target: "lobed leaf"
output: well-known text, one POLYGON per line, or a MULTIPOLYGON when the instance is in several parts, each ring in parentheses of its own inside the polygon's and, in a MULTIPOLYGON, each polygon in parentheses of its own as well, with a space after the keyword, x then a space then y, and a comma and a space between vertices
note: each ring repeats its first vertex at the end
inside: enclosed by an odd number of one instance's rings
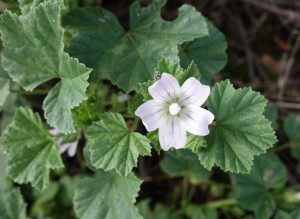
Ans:
POLYGON ((196 39, 190 42, 186 42, 181 46, 180 55, 180 62, 183 67, 187 67, 193 60, 196 63, 201 73, 201 81, 206 84, 210 84, 212 76, 216 73, 223 69, 227 62, 227 53, 226 55, 227 44, 224 36, 211 22, 207 21, 208 35, 196 39))
POLYGON ((89 67, 94 67, 93 78, 96 81, 100 76, 107 75, 113 83, 127 92, 138 88, 139 83, 152 79, 154 68, 158 59, 164 56, 168 57, 171 61, 178 61, 178 50, 177 46, 182 43, 208 34, 205 18, 191 6, 185 5, 179 8, 179 15, 174 21, 170 22, 163 20, 160 15, 160 10, 166 2, 166 0, 155 0, 147 7, 141 8, 137 1, 133 3, 130 9, 130 30, 126 33, 112 13, 100 8, 88 8, 75 10, 65 17, 64 23, 67 29, 73 33, 68 51, 89 67))
POLYGON ((26 205, 20 192, 19 189, 15 189, 4 192, 0 192, 0 215, 1 219, 26 219, 26 205))
POLYGON ((140 219, 142 218, 139 214, 137 209, 134 206, 136 196, 137 197, 138 193, 141 183, 141 181, 132 174, 130 174, 124 178, 113 172, 98 174, 93 178, 85 178, 80 180, 75 186, 74 207, 77 216, 83 219, 99 218, 104 219, 117 219, 121 218, 126 219, 140 219))
POLYGON ((25 183, 30 182, 36 189, 43 191, 49 182, 49 175, 50 169, 62 168, 63 164, 60 155, 56 141, 50 135, 48 131, 44 126, 38 114, 35 114, 27 108, 19 108, 17 111, 13 121, 3 133, 0 142, 0 147, 7 155, 7 167, 8 175, 13 178, 16 183, 25 183))
POLYGON ((215 164, 225 171, 248 173, 251 169, 253 157, 263 153, 277 141, 274 131, 271 127, 271 123, 263 116, 267 101, 263 96, 256 92, 254 92, 249 88, 239 89, 235 90, 228 80, 215 84, 207 101, 208 110, 212 112, 215 115, 216 123, 207 137, 207 147, 200 147, 197 152, 199 159, 203 166, 210 170, 215 164))
POLYGON ((31 91, 39 85, 51 79, 59 78, 60 82, 50 91, 43 104, 45 111, 45 117, 50 125, 58 130, 62 133, 70 133, 75 131, 71 114, 71 109, 80 104, 86 97, 85 92, 88 85, 87 79, 91 70, 79 63, 77 59, 72 58, 64 52, 63 31, 60 25, 60 11, 64 0, 55 0, 33 1, 23 0, 21 3, 22 16, 19 16, 7 10, 1 17, 0 24, 0 32, 4 47, 2 58, 2 65, 14 81, 22 85, 23 88, 31 91))
POLYGON ((297 169, 299 173, 300 167, 300 125, 300 117, 292 114, 290 114, 285 118, 284 123, 284 130, 288 137, 292 146, 291 149, 291 154, 294 158, 298 160, 298 162, 297 169))
POLYGON ((276 204, 274 196, 272 192, 273 190, 280 189, 284 186, 287 181, 287 175, 285 167, 281 161, 274 155, 263 155, 255 159, 254 165, 250 173, 245 175, 243 174, 235 174, 235 177, 238 191, 236 195, 238 202, 243 208, 254 211, 257 218, 268 219, 272 215, 276 208, 276 204))
POLYGON ((90 126, 87 132, 87 139, 88 141, 87 146, 91 152, 90 156, 91 163, 94 167, 103 169, 107 171, 114 169, 122 176, 126 176, 130 173, 132 168, 137 166, 137 159, 139 155, 150 155, 151 146, 150 145, 150 141, 144 136, 138 133, 133 132, 133 133, 128 130, 125 122, 121 115, 116 113, 105 113, 101 116, 99 121, 90 126))

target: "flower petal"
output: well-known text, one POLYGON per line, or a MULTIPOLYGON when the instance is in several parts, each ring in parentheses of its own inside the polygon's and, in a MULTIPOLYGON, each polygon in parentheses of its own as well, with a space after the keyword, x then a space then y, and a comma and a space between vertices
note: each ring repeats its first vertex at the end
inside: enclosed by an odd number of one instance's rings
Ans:
POLYGON ((150 100, 141 105, 135 112, 135 116, 136 115, 142 119, 142 121, 146 128, 149 132, 153 131, 158 128, 163 124, 166 113, 167 108, 159 101, 154 100, 150 100))
POLYGON ((148 90, 150 94, 154 99, 165 100, 173 100, 176 98, 177 98, 178 91, 180 91, 180 86, 176 78, 173 76, 167 73, 163 73, 161 78, 148 88, 148 90))
POLYGON ((184 121, 182 121, 176 116, 168 116, 163 125, 159 129, 159 141, 162 149, 166 151, 173 147, 177 149, 181 148, 185 148, 184 147, 186 143, 186 130, 185 126, 184 121))
POLYGON ((208 129, 209 124, 211 124, 214 119, 214 115, 209 111, 200 107, 193 106, 190 106, 183 108, 181 114, 184 121, 185 121, 185 125, 188 132, 192 134, 197 135, 204 136, 209 134, 209 127, 208 129))
POLYGON ((64 144, 60 144, 59 147, 59 151, 61 154, 65 152, 66 150, 67 152, 68 147, 69 149, 70 143, 66 143, 64 144))
POLYGON ((210 93, 210 87, 206 85, 201 84, 201 82, 196 79, 197 78, 192 77, 188 79, 187 79, 181 87, 180 91, 180 99, 183 105, 191 105, 200 106, 205 102, 208 97, 210 93))
POLYGON ((71 146, 70 144, 69 148, 67 152, 69 157, 74 157, 76 153, 78 144, 78 141, 71 143, 71 146))

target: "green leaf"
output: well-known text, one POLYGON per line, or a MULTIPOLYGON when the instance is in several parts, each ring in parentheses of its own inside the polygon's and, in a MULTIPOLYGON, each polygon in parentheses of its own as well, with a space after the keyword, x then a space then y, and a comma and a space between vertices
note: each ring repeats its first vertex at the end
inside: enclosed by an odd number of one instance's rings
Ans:
POLYGON ((207 137, 207 147, 200 147, 197 153, 200 161, 202 165, 210 170, 215 164, 225 171, 248 173, 251 169, 253 157, 263 153, 277 141, 274 131, 271 127, 271 123, 265 118, 263 114, 267 101, 264 97, 257 92, 252 91, 250 88, 238 89, 234 89, 228 80, 216 84, 212 90, 207 102, 208 110, 215 114, 216 124, 207 137))
POLYGON ((128 105, 127 112, 132 115, 136 115, 134 113, 137 109, 139 106, 143 104, 143 96, 141 94, 137 93, 128 101, 128 105))
POLYGON ((2 133, 5 129, 10 123, 13 119, 16 111, 19 107, 23 106, 24 107, 28 105, 27 100, 23 97, 14 93, 10 93, 6 99, 6 100, 1 108, 1 115, 2 115, 0 123, 0 132, 2 133))
POLYGON ((142 182, 132 174, 129 174, 126 178, 122 177, 115 173, 112 172, 108 173, 99 174, 94 178, 86 178, 82 179, 76 184, 75 189, 74 205, 75 211, 78 217, 82 219, 90 219, 94 218, 109 219, 136 219, 141 217, 138 213, 137 209, 134 206, 136 196, 137 197, 140 186, 142 182))
MULTIPOLYGON (((158 73, 158 74, 166 72, 174 76, 178 81, 181 86, 188 78, 193 77, 197 78, 198 79, 200 78, 200 74, 196 64, 193 61, 185 70, 181 68, 178 62, 174 62, 164 57, 163 58, 159 60, 156 69, 158 73)), ((154 83, 157 79, 155 78, 154 80, 150 80, 146 82, 142 83, 139 84, 141 93, 143 96, 145 101, 153 99, 149 93, 148 90, 149 87, 154 84, 154 83)))
POLYGON ((10 180, 9 182, 6 176, 6 160, 5 156, 1 151, 0 153, 0 192, 3 191, 7 190, 11 185, 10 180))
POLYGON ((218 219, 218 214, 216 210, 215 209, 211 209, 207 208, 208 209, 198 209, 193 213, 192 218, 193 219, 218 219))
POLYGON ((1 109, 1 108, 9 94, 10 93, 9 88, 9 80, 4 79, 0 78, 0 95, 1 93, 0 100, 0 111, 1 109))
POLYGON ((179 213, 161 204, 160 203, 155 205, 155 207, 153 211, 151 211, 150 207, 149 200, 143 200, 137 204, 137 207, 140 213, 143 217, 145 219, 179 219, 181 218, 179 213))
POLYGON ((213 74, 218 73, 226 65, 227 61, 227 53, 226 55, 227 44, 224 36, 211 22, 207 21, 207 25, 209 34, 203 37, 195 39, 194 41, 185 43, 181 46, 180 57, 181 63, 183 67, 187 67, 191 61, 195 61, 200 71, 201 75, 201 81, 206 84, 210 84, 213 74))
POLYGON ((195 154, 189 150, 183 149, 179 150, 174 150, 166 152, 165 151, 165 156, 160 165, 163 171, 169 175, 173 177, 182 176, 188 176, 191 183, 196 184, 198 184, 205 181, 210 177, 211 173, 203 167, 195 154))
POLYGON ((276 214, 274 218, 275 219, 300 219, 300 209, 297 209, 289 213, 279 210, 276 214))
POLYGON ((20 3, 20 8, 23 15, 24 13, 24 15, 31 12, 36 7, 41 3, 47 1, 45 0, 18 0, 20 3))
POLYGON ((207 145, 204 137, 190 134, 191 133, 187 133, 187 141, 185 147, 186 148, 190 149, 192 152, 196 153, 200 147, 206 147, 207 145))
POLYGON ((160 154, 161 148, 158 135, 158 130, 159 129, 155 130, 146 134, 147 138, 151 140, 151 144, 158 154, 160 154))
POLYGON ((14 120, 12 122, 4 132, 0 140, 0 147, 7 155, 7 168, 9 176, 13 178, 16 183, 25 183, 30 182, 36 189, 43 191, 49 182, 49 175, 50 169, 62 168, 63 164, 59 153, 57 144, 55 139, 53 139, 48 131, 44 126, 38 114, 34 114, 31 110, 24 108, 20 108, 16 113, 14 120))
POLYGON ((179 61, 177 46, 182 43, 208 34, 205 18, 191 6, 185 5, 179 8, 179 13, 178 18, 171 22, 163 20, 160 15, 160 10, 166 2, 166 0, 155 0, 147 7, 141 8, 138 1, 135 1, 130 8, 130 30, 126 33, 113 14, 100 8, 88 8, 75 10, 65 18, 64 23, 68 30, 74 33, 70 41, 69 52, 88 66, 94 68, 93 76, 96 81, 100 76, 107 75, 113 83, 127 92, 138 88, 138 83, 144 82, 151 79, 153 75, 153 68, 155 67, 157 60, 164 56, 168 57, 171 61, 179 61))
POLYGON ((287 135, 289 138, 290 139, 294 141, 299 141, 300 143, 300 117, 292 114, 290 114, 285 118, 284 123, 284 130, 287 135))
POLYGON ((5 192, 0 192, 0 215, 1 219, 26 219, 26 205, 20 192, 19 189, 15 189, 5 192))
POLYGON ((289 143, 292 145, 291 150, 291 154, 294 158, 298 160, 298 164, 297 169, 299 173, 300 167, 300 117, 292 114, 290 114, 285 118, 284 123, 284 130, 291 142, 289 143))
POLYGON ((39 85, 49 80, 56 78, 61 79, 45 98, 43 105, 46 120, 51 126, 56 128, 62 133, 70 133, 75 131, 71 114, 71 109, 79 105, 86 98, 85 93, 88 84, 87 80, 91 70, 79 63, 77 59, 71 58, 68 54, 64 52, 63 31, 60 25, 60 13, 63 1, 61 0, 46 0, 39 4, 39 1, 34 1, 34 9, 29 1, 22 1, 21 7, 23 15, 19 16, 8 11, 1 16, 0 27, 1 37, 3 42, 4 48, 2 59, 3 66, 15 82, 21 84, 24 89, 31 91, 39 85))
POLYGON ((276 203, 272 191, 277 189, 281 189, 287 181, 287 175, 285 167, 279 159, 274 155, 262 155, 264 156, 257 157, 254 162, 254 165, 250 173, 245 175, 241 174, 235 174, 236 181, 237 185, 237 194, 236 194, 238 202, 243 208, 254 211, 257 218, 264 219, 268 219, 272 215, 276 208, 276 203))
POLYGON ((271 123, 273 129, 276 130, 277 130, 279 125, 278 124, 278 109, 276 107, 268 105, 265 110, 265 113, 264 114, 266 118, 270 121, 271 121, 272 125, 271 123))
POLYGON ((88 142, 87 146, 91 153, 91 157, 90 157, 92 165, 97 168, 101 168, 106 171, 114 169, 122 176, 126 176, 130 173, 132 168, 137 166, 137 159, 139 155, 150 155, 151 146, 150 145, 150 141, 144 136, 138 133, 133 132, 133 133, 129 131, 124 120, 120 114, 114 113, 104 113, 101 117, 99 121, 90 126, 87 132, 87 138, 88 142))

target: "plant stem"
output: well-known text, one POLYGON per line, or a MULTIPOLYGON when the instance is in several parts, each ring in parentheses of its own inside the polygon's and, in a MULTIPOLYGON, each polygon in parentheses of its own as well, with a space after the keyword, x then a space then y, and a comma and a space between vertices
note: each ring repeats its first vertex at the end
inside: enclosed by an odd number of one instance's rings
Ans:
POLYGON ((294 148, 298 146, 299 145, 292 143, 294 142, 288 142, 286 143, 281 145, 277 147, 275 147, 268 151, 271 152, 276 152, 290 148, 294 147, 294 148))
POLYGON ((130 129, 133 133, 137 128, 140 120, 138 119, 140 118, 135 117, 132 124, 130 128, 130 129))
POLYGON ((182 199, 181 203, 182 207, 186 206, 188 202, 188 193, 189 179, 187 174, 184 174, 183 181, 182 195, 182 199))
POLYGON ((192 185, 187 198, 187 203, 190 203, 193 197, 196 190, 196 186, 194 185, 192 185))
POLYGON ((19 94, 22 95, 44 95, 49 93, 50 89, 38 89, 31 91, 19 90, 15 90, 11 89, 10 92, 13 93, 19 94))
POLYGON ((222 207, 236 204, 236 200, 234 199, 221 199, 223 200, 219 200, 211 202, 201 205, 202 208, 218 208, 222 207))
POLYGON ((128 114, 122 114, 123 117, 126 118, 134 119, 136 117, 134 115, 128 114))

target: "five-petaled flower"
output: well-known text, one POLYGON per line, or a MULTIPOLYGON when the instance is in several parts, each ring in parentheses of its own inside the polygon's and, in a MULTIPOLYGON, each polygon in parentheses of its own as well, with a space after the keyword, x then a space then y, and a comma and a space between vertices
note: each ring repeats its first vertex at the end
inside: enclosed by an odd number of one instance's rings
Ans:
POLYGON ((186 131, 195 135, 204 136, 209 134, 209 124, 211 124, 214 119, 214 115, 207 110, 199 107, 205 102, 209 95, 210 91, 210 87, 202 84, 194 77, 187 79, 181 87, 175 77, 167 73, 163 73, 161 78, 148 88, 148 90, 153 99, 146 102, 139 107, 134 113, 141 118, 144 125, 149 132, 159 129, 159 141, 163 150, 168 150, 172 147, 177 149, 184 148, 186 141, 186 131))

